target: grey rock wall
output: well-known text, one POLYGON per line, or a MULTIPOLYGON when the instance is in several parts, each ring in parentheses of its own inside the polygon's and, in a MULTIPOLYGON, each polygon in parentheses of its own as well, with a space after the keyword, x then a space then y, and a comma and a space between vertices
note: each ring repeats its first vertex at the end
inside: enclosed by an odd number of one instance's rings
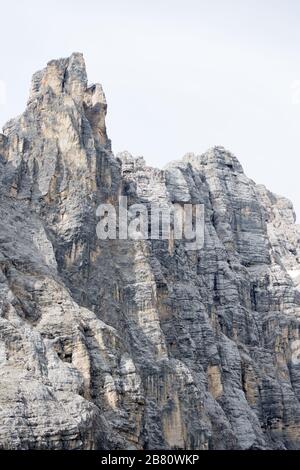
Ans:
POLYGON ((69 58, 51 61, 44 70, 34 75, 28 104, 24 114, 6 124, 0 139, 0 449, 300 449, 300 364, 294 360, 300 322, 300 235, 291 203, 247 178, 238 160, 222 147, 215 147, 203 155, 190 154, 160 170, 148 167, 142 158, 134 158, 127 151, 114 157, 105 127, 106 101, 101 85, 88 85, 83 56, 77 53, 69 58), (182 240, 98 240, 96 233, 96 208, 102 202, 116 203, 120 195, 126 195, 131 203, 156 204, 167 208, 172 204, 197 203, 205 205, 205 244, 201 250, 190 250, 182 240))

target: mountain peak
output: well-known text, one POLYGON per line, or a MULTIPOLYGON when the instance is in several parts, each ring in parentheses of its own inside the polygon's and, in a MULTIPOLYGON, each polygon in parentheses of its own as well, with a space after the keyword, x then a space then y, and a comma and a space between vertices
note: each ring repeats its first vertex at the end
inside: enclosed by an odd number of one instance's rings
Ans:
POLYGON ((101 85, 88 85, 83 54, 75 53, 68 58, 50 61, 44 69, 34 75, 29 105, 23 115, 7 124, 0 138, 0 411, 0 449, 180 449, 184 450, 225 449, 300 449, 299 361, 300 341, 300 242, 291 204, 250 180, 233 154, 218 145, 201 155, 189 154, 161 171, 147 166, 142 158, 123 152, 115 158, 110 150, 105 127, 106 101, 101 85), (134 212, 145 215, 146 239, 132 239, 128 233, 135 223, 134 212), (97 229, 106 212, 114 229, 102 238, 97 229), (194 236, 204 233, 204 244, 193 243, 194 236), (175 230, 178 220, 184 229, 182 234, 175 230), (157 225, 159 236, 152 237, 152 229, 157 225), (182 218, 171 217, 179 207, 182 218), (119 196, 126 196, 127 209, 119 196))
POLYGON ((73 98, 77 99, 82 97, 87 88, 87 76, 84 58, 82 53, 75 52, 69 57, 49 61, 44 69, 35 73, 32 79, 29 103, 33 101, 38 96, 45 93, 51 89, 54 94, 59 94, 63 92, 70 94, 73 98))

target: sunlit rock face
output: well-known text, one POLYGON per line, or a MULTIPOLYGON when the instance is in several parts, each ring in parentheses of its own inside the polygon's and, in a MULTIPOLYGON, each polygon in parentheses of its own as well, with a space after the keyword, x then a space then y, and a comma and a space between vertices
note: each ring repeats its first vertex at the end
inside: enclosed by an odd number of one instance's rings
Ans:
POLYGON ((101 85, 88 85, 83 56, 77 53, 69 58, 51 61, 44 70, 34 75, 27 107, 23 114, 5 125, 0 140, 0 449, 300 449, 300 363, 297 351, 300 319, 300 233, 290 201, 273 194, 246 177, 237 159, 222 147, 213 148, 203 155, 188 154, 180 161, 170 163, 164 170, 149 168, 141 157, 135 159, 127 151, 114 157, 105 127, 106 101, 101 85), (99 240, 96 233, 96 209, 100 203, 116 203, 120 195, 127 196, 129 203, 158 204, 163 208, 175 204, 203 204, 205 208, 205 239, 203 249, 191 250, 182 240, 99 240))

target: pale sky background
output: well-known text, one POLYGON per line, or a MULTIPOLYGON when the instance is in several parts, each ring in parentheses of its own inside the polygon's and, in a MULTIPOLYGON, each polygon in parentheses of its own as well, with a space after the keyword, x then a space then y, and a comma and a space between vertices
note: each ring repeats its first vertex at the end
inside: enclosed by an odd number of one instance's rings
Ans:
POLYGON ((36 1, 0 0, 1 21, 0 36, 2 46, 0 76, 0 128, 8 120, 24 110, 32 74, 44 66, 51 59, 68 56, 74 51, 83 52, 86 60, 89 82, 102 82, 108 102, 107 128, 115 153, 125 149, 136 155, 144 155, 148 163, 160 167, 188 152, 202 153, 213 145, 223 145, 238 157, 248 175, 259 183, 264 183, 269 189, 292 199, 300 219, 300 131, 300 0, 154 0, 150 1, 142 0, 66 0, 36 1))

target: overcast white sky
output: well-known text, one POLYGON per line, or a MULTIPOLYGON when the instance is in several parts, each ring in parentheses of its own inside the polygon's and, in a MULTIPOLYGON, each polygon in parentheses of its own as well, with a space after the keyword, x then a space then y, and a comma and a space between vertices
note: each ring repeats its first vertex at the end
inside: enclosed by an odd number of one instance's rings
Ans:
POLYGON ((0 38, 2 47, 0 77, 0 128, 10 118, 22 112, 26 103, 31 75, 50 59, 68 56, 74 51, 84 52, 90 82, 102 82, 109 104, 107 122, 109 135, 112 140, 114 153, 126 149, 135 155, 144 155, 149 163, 161 167, 169 161, 179 158, 187 152, 201 153, 215 145, 223 145, 239 158, 247 174, 257 182, 266 184, 270 189, 293 200, 300 221, 299 156, 300 152, 300 0, 139 0, 66 0, 36 1, 0 0, 1 12, 0 38))

